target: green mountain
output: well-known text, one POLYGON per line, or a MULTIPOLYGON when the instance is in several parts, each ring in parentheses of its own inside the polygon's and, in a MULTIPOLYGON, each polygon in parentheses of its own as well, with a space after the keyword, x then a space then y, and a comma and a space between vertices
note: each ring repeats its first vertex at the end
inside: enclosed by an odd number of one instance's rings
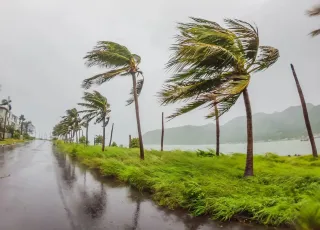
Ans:
MULTIPOLYGON (((288 138, 291 139, 298 139, 304 136, 307 136, 307 134, 302 111, 301 106, 292 106, 281 112, 276 112, 271 114, 259 113, 253 115, 253 126, 254 140, 258 141, 279 140, 288 138)), ((164 143, 168 145, 196 145, 215 144, 215 123, 200 126, 192 126, 190 125, 165 129, 165 136, 164 143)), ((221 126, 221 143, 233 143, 246 142, 246 119, 244 115, 233 119, 221 126)), ((311 104, 307 104, 309 116, 314 134, 320 134, 320 105, 316 106, 311 104)), ((143 136, 145 144, 160 144, 161 130, 154 130, 146 133, 143 136)))

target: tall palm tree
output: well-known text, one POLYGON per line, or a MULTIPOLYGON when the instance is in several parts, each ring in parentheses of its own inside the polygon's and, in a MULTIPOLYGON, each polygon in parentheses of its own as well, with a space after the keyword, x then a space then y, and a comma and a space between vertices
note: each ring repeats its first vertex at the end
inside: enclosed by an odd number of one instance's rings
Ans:
POLYGON ((4 125, 4 128, 3 135, 2 139, 5 139, 5 135, 7 127, 7 122, 8 114, 11 110, 12 109, 11 102, 12 102, 9 96, 8 99, 3 99, 0 105, 0 107, 1 105, 3 109, 5 109, 4 125))
POLYGON ((165 104, 181 101, 186 101, 191 100, 191 102, 180 109, 180 111, 191 110, 196 107, 206 104, 207 100, 196 100, 204 93, 209 93, 215 95, 216 102, 213 104, 218 106, 219 117, 226 112, 233 106, 241 95, 243 95, 246 110, 247 120, 247 151, 246 166, 244 176, 253 176, 253 147, 252 114, 248 91, 248 87, 253 73, 265 70, 276 62, 279 56, 278 50, 269 46, 260 46, 258 29, 245 21, 226 19, 225 21, 226 27, 222 27, 218 23, 198 18, 192 18, 192 23, 180 23, 178 27, 179 33, 176 39, 176 44, 172 46, 173 54, 166 67, 171 69, 176 73, 166 83, 173 92, 171 92, 172 97, 163 98, 162 102, 165 104), (180 86, 186 86, 180 91, 180 86))
MULTIPOLYGON (((320 5, 316 5, 318 6, 315 6, 311 9, 307 11, 307 13, 310 17, 319 16, 320 16, 320 5)), ((320 35, 320 29, 317 29, 313 31, 309 34, 313 37, 320 35)))
POLYGON ((305 122, 309 138, 310 143, 312 148, 312 152, 314 157, 318 157, 317 149, 316 146, 312 130, 310 122, 306 104, 302 90, 295 70, 293 64, 291 64, 291 68, 296 84, 298 92, 300 99, 304 117, 305 122))
POLYGON ((20 135, 23 135, 23 132, 22 134, 23 130, 23 125, 25 120, 26 120, 24 115, 22 115, 24 114, 20 115, 19 119, 20 123, 20 135))
POLYGON ((84 103, 78 103, 78 105, 82 106, 87 109, 78 112, 81 113, 85 113, 84 117, 87 118, 96 118, 95 123, 102 123, 103 131, 102 151, 106 150, 105 149, 105 129, 109 122, 110 117, 109 115, 111 111, 110 109, 110 105, 107 100, 107 98, 102 95, 97 91, 93 91, 93 93, 87 92, 85 92, 83 97, 84 103))
POLYGON ((140 120, 139 109, 138 96, 140 95, 144 82, 144 78, 141 72, 138 67, 141 61, 141 57, 136 54, 131 53, 126 47, 116 43, 108 41, 99 41, 92 51, 88 52, 84 58, 87 62, 86 63, 89 67, 93 66, 97 66, 105 68, 109 68, 109 71, 96 75, 90 78, 84 80, 82 86, 86 89, 88 89, 94 84, 100 85, 118 76, 124 76, 131 75, 132 77, 133 87, 131 91, 131 98, 127 102, 128 105, 135 103, 135 107, 137 126, 139 138, 140 146, 140 158, 144 160, 144 150, 143 143, 140 120))

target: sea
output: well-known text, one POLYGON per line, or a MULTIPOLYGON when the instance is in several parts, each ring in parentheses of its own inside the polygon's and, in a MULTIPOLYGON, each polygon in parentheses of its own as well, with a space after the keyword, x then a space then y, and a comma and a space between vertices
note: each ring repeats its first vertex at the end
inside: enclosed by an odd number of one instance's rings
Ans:
MULTIPOLYGON (((283 141, 262 142, 258 142, 254 143, 254 154, 262 154, 271 152, 282 156, 293 155, 297 154, 300 155, 309 155, 312 153, 311 146, 309 141, 293 140, 281 140, 283 141)), ((228 144, 220 144, 220 152, 227 154, 236 153, 245 153, 247 144, 245 143, 232 143, 228 144)), ((164 150, 189 150, 194 151, 199 149, 202 150, 214 149, 217 147, 214 145, 164 145, 164 150)), ((160 145, 145 145, 145 149, 153 149, 160 150, 160 145)), ((320 138, 316 138, 315 141, 318 148, 318 152, 320 153, 320 138)))

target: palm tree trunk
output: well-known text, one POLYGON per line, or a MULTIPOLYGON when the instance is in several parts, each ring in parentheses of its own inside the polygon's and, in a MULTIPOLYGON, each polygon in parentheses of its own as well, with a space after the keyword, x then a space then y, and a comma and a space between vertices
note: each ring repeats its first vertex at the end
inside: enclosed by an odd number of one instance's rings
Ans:
POLYGON ((112 126, 110 139, 109 144, 109 146, 111 146, 113 133, 114 124, 113 122, 112 126))
POLYGON ((78 143, 78 131, 75 131, 76 139, 76 143, 78 143))
POLYGON ((144 160, 144 149, 142 137, 140 121, 139 108, 137 93, 136 84, 136 74, 135 72, 131 72, 132 76, 133 84, 133 90, 135 105, 136 117, 138 132, 139 137, 140 153, 140 159, 143 160, 144 160))
POLYGON ((21 120, 21 127, 20 136, 23 136, 23 132, 22 134, 23 130, 23 122, 21 120))
POLYGON ((89 123, 88 121, 86 128, 86 145, 88 145, 88 131, 89 127, 89 123))
POLYGON ((252 114, 250 102, 248 93, 247 88, 243 91, 243 94, 246 111, 247 125, 247 150, 246 165, 245 169, 244 176, 253 176, 253 133, 252 118, 252 114))
POLYGON ((104 119, 103 126, 103 132, 102 147, 102 151, 106 150, 105 149, 105 134, 106 122, 104 119))
POLYGON ((310 142, 312 149, 312 153, 314 157, 318 157, 317 150, 313 134, 312 129, 309 118, 306 104, 302 90, 297 76, 293 65, 291 63, 291 67, 292 71, 296 84, 300 99, 302 107, 304 118, 308 134, 310 142))
POLYGON ((7 116, 8 111, 6 110, 5 114, 4 125, 3 137, 3 141, 5 138, 6 130, 7 116))
POLYGON ((219 113, 216 103, 214 107, 215 111, 216 125, 216 156, 219 156, 220 154, 220 132, 219 117, 219 113))
POLYGON ((129 135, 129 148, 131 148, 131 135, 129 135))
POLYGON ((162 125, 161 140, 161 151, 163 151, 164 137, 164 114, 162 111, 162 125))

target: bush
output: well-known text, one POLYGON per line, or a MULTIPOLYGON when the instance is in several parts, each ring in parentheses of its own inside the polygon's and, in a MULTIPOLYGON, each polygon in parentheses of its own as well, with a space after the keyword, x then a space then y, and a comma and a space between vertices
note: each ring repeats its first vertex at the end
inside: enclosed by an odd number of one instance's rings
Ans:
POLYGON ((140 148, 139 138, 132 138, 131 141, 129 148, 140 148))
POLYGON ((197 152, 196 150, 197 156, 202 157, 211 157, 216 156, 216 151, 213 149, 208 149, 208 151, 201 150, 197 150, 197 152))
POLYGON ((117 146, 116 142, 112 142, 111 146, 113 147, 117 147, 117 146))
POLYGON ((86 143, 86 137, 85 136, 81 136, 79 139, 79 143, 84 144, 86 143))
POLYGON ((13 139, 20 139, 20 131, 19 130, 15 130, 13 135, 13 139))

